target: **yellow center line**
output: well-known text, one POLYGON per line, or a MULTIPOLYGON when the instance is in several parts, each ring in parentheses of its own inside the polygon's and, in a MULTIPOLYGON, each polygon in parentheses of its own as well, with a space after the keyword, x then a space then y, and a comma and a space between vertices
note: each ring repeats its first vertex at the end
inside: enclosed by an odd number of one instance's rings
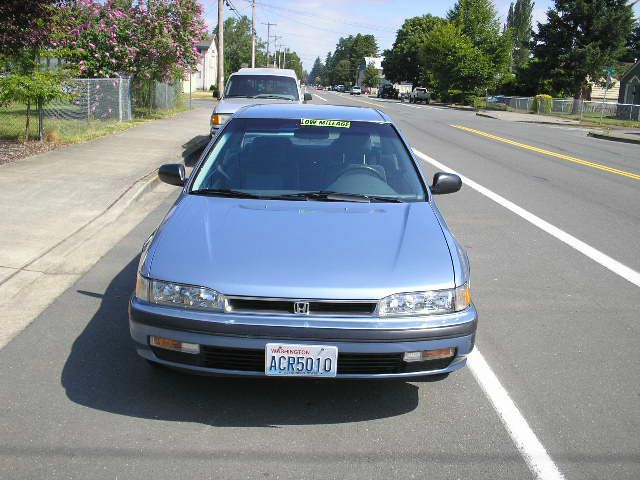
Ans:
POLYGON ((473 129, 460 125, 449 125, 455 128, 473 133, 502 142, 522 148, 565 160, 582 165, 634 179, 635 180, 640 180, 640 174, 638 174, 610 167, 601 164, 588 161, 567 155, 543 149, 504 138, 485 132, 473 129))

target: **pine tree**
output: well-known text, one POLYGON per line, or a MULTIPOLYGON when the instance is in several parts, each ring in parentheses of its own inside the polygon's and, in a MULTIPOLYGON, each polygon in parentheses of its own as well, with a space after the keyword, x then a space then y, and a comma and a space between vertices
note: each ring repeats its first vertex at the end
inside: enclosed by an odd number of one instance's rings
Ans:
POLYGON ((568 93, 577 99, 581 97, 588 77, 595 80, 602 78, 605 74, 605 70, 624 54, 626 41, 631 31, 633 23, 633 10, 627 0, 555 0, 555 8, 550 8, 547 12, 547 23, 539 25, 538 33, 534 34, 535 45, 534 55, 540 63, 541 70, 551 79, 556 93, 568 93))
POLYGON ((521 68, 528 62, 530 55, 530 45, 532 37, 532 14, 535 3, 531 0, 516 0, 516 2, 510 4, 509 11, 505 30, 511 31, 512 45, 512 63, 515 70, 521 68))

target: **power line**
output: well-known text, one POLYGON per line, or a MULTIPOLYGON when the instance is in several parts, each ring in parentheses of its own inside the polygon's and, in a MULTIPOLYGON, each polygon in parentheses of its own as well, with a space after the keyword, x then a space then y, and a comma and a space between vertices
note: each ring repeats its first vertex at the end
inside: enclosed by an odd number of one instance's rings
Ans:
MULTIPOLYGON (((334 24, 338 23, 342 25, 362 28, 366 30, 371 30, 385 32, 395 32, 395 30, 384 26, 359 22, 348 22, 343 20, 338 22, 335 18, 324 15, 320 15, 314 12, 313 13, 284 7, 277 6, 262 2, 255 2, 265 8, 278 11, 285 11, 295 15, 311 18, 314 20, 320 20, 334 24)), ((321 27, 313 26, 317 28, 323 28, 321 27)))

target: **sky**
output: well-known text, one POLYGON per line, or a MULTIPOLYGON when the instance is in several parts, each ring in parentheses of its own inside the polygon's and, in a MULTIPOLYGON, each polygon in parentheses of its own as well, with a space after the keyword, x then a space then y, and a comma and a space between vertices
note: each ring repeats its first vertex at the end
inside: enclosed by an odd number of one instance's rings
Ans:
MULTIPOLYGON (((266 41, 268 28, 262 23, 276 23, 275 27, 271 26, 271 35, 282 36, 278 42, 299 54, 306 70, 310 70, 317 55, 323 60, 327 53, 334 50, 339 38, 359 33, 372 34, 376 37, 380 53, 392 45, 397 31, 406 18, 429 13, 433 15, 444 16, 454 3, 454 0, 359 0, 355 1, 341 0, 256 0, 256 19, 258 36, 266 41)), ((533 18, 534 25, 545 20, 545 12, 553 4, 553 0, 537 0, 534 7, 533 18)), ((199 0, 204 4, 207 21, 211 28, 217 24, 217 0, 199 0)), ((251 17, 251 0, 229 0, 239 13, 251 17)), ((493 0, 502 23, 504 23, 511 0, 493 0)), ((640 14, 640 1, 635 7, 636 15, 640 14)), ((235 14, 226 7, 225 17, 235 14)), ((273 51, 273 38, 270 47, 273 51)))

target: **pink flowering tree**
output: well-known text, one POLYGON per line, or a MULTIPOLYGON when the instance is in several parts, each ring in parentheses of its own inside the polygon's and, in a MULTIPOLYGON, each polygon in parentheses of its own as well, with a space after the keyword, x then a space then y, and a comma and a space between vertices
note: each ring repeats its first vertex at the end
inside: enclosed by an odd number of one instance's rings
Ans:
POLYGON ((52 44, 62 57, 76 66, 80 74, 85 77, 114 77, 125 75, 139 79, 165 81, 181 77, 184 71, 197 65, 198 53, 195 47, 197 43, 206 33, 207 28, 202 16, 203 9, 197 0, 108 0, 103 3, 93 0, 73 0, 63 4, 56 19, 52 44))

